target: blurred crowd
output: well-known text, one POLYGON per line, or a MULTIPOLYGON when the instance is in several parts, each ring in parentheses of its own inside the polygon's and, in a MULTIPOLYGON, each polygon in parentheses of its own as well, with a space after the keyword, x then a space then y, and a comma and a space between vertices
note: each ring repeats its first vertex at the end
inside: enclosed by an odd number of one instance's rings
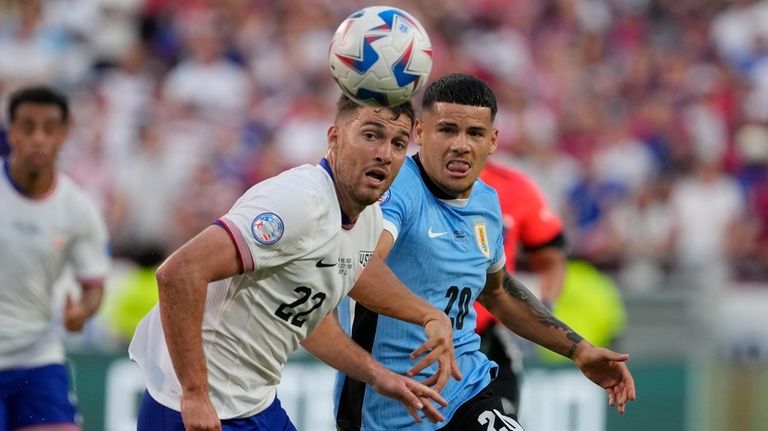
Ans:
MULTIPOLYGON (((500 150, 493 158, 528 173, 541 186, 550 203, 565 220, 570 252, 616 275, 623 289, 650 290, 670 285, 733 280, 768 280, 768 3, 745 0, 393 0, 386 3, 406 9, 423 22, 434 48, 433 77, 456 71, 473 73, 490 82, 499 97, 500 150)), ((172 250, 226 211, 245 188, 290 166, 317 162, 326 149, 325 134, 340 92, 328 72, 328 44, 337 25, 354 10, 379 2, 340 0, 5 0, 0 7, 0 95, 29 83, 51 83, 71 96, 76 124, 62 156, 62 168, 89 191, 103 209, 110 227, 115 255, 130 258, 150 250, 172 250)))

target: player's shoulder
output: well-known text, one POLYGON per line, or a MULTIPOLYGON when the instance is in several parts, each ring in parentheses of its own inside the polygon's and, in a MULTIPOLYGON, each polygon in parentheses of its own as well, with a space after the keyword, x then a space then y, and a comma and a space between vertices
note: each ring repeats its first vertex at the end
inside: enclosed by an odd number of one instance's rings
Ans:
POLYGON ((411 201, 419 199, 419 197, 424 195, 424 186, 418 166, 412 157, 407 157, 394 181, 388 190, 384 193, 379 201, 385 208, 391 197, 397 196, 398 199, 411 201))
POLYGON ((287 199, 296 202, 315 202, 328 204, 326 197, 334 192, 332 179, 320 166, 302 165, 287 170, 273 177, 267 179, 256 184, 243 194, 240 201, 269 197, 283 200, 287 199))
POLYGON ((316 226, 330 224, 338 226, 340 217, 333 181, 325 170, 321 166, 304 165, 288 170, 254 185, 240 197, 227 214, 231 218, 243 217, 242 223, 255 217, 275 217, 281 222, 303 220, 302 225, 312 225, 316 226))

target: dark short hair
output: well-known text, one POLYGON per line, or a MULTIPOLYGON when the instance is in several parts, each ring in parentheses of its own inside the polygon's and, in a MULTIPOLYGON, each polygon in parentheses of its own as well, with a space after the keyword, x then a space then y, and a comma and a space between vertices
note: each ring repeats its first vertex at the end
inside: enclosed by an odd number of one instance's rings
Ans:
MULTIPOLYGON (((337 103, 336 118, 342 117, 356 112, 356 111, 365 106, 356 102, 342 93, 337 103)), ((412 125, 415 119, 415 112, 410 100, 409 100, 404 103, 399 105, 384 107, 382 108, 389 110, 393 115, 393 119, 398 119, 401 115, 405 115, 410 118, 412 125)))
POLYGON ((48 87, 42 86, 22 88, 12 93, 9 100, 8 107, 8 118, 10 122, 14 121, 17 112, 20 106, 26 103, 49 105, 54 105, 60 109, 62 116, 62 121, 66 123, 69 119, 69 107, 67 99, 64 95, 48 87))
POLYGON ((494 121, 497 111, 497 104, 496 97, 493 91, 486 82, 474 76, 465 74, 455 73, 441 77, 429 84, 425 91, 422 101, 422 107, 424 111, 431 109, 436 102, 449 103, 471 106, 488 107, 491 111, 491 120, 494 121))

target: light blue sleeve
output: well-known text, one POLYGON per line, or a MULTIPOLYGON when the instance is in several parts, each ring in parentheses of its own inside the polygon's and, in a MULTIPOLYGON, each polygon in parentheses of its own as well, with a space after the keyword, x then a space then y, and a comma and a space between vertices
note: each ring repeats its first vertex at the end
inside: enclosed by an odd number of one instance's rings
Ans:
POLYGON ((497 194, 493 190, 493 201, 495 204, 495 210, 498 214, 499 226, 496 226, 495 232, 498 232, 495 239, 495 244, 494 251, 492 255, 492 263, 488 269, 489 274, 496 272, 504 268, 507 260, 505 255, 503 239, 503 225, 501 225, 501 209, 497 194))
POLYGON ((382 197, 380 204, 384 221, 384 229, 390 232, 396 241, 400 232, 402 232, 406 229, 413 219, 414 210, 418 207, 418 191, 422 189, 419 184, 414 183, 421 180, 418 178, 414 178, 413 173, 404 167, 389 189, 382 197))

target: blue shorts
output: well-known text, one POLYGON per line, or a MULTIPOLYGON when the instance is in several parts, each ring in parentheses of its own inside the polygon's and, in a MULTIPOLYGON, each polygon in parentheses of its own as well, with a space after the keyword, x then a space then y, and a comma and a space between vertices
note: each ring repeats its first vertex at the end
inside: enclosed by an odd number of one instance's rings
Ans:
MULTIPOLYGON (((251 417, 222 420, 222 431, 297 431, 276 397, 274 402, 265 410, 251 417)), ((137 431, 184 431, 183 421, 179 412, 164 406, 152 398, 149 393, 145 391, 138 416, 137 431)))
POLYGON ((62 364, 53 364, 34 368, 14 369, 0 371, 0 431, 11 430, 32 425, 67 424, 78 424, 80 420, 74 400, 74 396, 69 392, 69 376, 68 369, 62 364))

